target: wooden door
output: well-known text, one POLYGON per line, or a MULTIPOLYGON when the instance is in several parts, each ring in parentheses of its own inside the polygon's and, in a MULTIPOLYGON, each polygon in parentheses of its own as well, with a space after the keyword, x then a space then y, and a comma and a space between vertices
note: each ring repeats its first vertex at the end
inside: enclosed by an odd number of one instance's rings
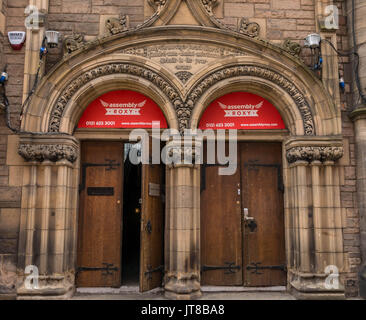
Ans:
POLYGON ((141 247, 140 270, 140 291, 145 292, 161 286, 164 270, 164 258, 163 254, 164 236, 164 208, 163 199, 165 186, 163 178, 164 176, 164 165, 142 165, 142 203, 141 226, 141 247))
POLYGON ((80 203, 78 227, 77 286, 82 287, 119 287, 121 283, 122 213, 123 149, 123 142, 83 142, 82 149, 80 183, 80 203))
POLYGON ((204 165, 201 166, 201 264, 202 276, 201 283, 204 285, 242 285, 242 239, 241 216, 240 179, 240 171, 239 167, 234 175, 229 176, 223 175, 219 175, 219 166, 215 165, 204 165))
POLYGON ((281 144, 277 143, 242 143, 241 147, 242 195, 242 200, 243 210, 247 208, 248 216, 254 219, 244 219, 244 264, 243 269, 245 286, 274 286, 286 284, 286 275, 284 268, 286 262, 285 255, 284 226, 284 214, 282 173, 282 152, 281 144))

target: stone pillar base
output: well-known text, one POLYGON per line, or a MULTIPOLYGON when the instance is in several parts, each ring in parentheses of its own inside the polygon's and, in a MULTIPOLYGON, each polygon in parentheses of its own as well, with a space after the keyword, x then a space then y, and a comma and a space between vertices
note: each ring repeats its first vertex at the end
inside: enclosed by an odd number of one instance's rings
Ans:
POLYGON ((305 273, 293 270, 289 270, 288 275, 288 290, 292 295, 298 299, 311 300, 318 300, 341 299, 345 299, 344 288, 343 284, 339 283, 339 289, 329 289, 325 287, 326 279, 328 275, 323 274, 305 273))
POLYGON ((333 294, 327 293, 305 292, 303 292, 299 291, 292 287, 289 291, 289 293, 299 300, 345 300, 345 295, 341 293, 331 293, 333 294))
POLYGON ((23 277, 19 279, 21 283, 17 290, 17 300, 66 300, 71 298, 75 292, 74 277, 69 275, 55 275, 51 276, 39 276, 38 284, 38 288, 32 289, 26 288, 23 277))
POLYGON ((165 297, 169 299, 176 300, 192 300, 200 298, 202 295, 200 288, 200 282, 193 276, 185 276, 179 277, 173 276, 169 278, 164 288, 165 290, 165 297))

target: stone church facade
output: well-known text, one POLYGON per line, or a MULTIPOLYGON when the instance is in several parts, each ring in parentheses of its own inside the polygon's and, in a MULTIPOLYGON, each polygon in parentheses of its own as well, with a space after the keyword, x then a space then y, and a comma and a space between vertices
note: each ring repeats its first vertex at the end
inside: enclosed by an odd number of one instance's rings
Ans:
MULTIPOLYGON (((366 47, 362 46, 366 33, 366 2, 355 0, 354 11, 350 0, 71 0, 1 0, 0 5, 0 67, 7 65, 8 80, 1 88, 0 139, 0 298, 35 299, 62 299, 71 297, 86 278, 76 280, 78 273, 94 271, 80 266, 80 240, 93 238, 80 223, 86 201, 80 187, 88 143, 128 141, 129 129, 84 129, 77 126, 88 105, 106 93, 118 90, 138 92, 151 99, 160 107, 169 128, 180 130, 199 128, 202 116, 210 103, 233 92, 248 92, 261 97, 275 106, 287 128, 282 130, 238 130, 238 139, 242 144, 276 143, 279 147, 279 163, 283 187, 280 207, 284 257, 282 266, 265 266, 256 260, 250 264, 225 262, 228 279, 216 265, 218 283, 204 273, 215 267, 205 262, 211 251, 205 243, 220 226, 212 226, 202 212, 208 211, 202 191, 203 166, 199 164, 167 165, 164 169, 164 191, 165 197, 161 249, 162 266, 154 265, 152 245, 146 245, 141 262, 140 288, 162 287, 167 297, 173 299, 193 299, 201 296, 203 285, 248 285, 248 277, 254 273, 256 277, 250 286, 268 286, 272 281, 260 282, 260 274, 267 272, 283 272, 282 285, 299 299, 326 299, 358 297, 360 282, 359 273, 366 258, 365 186, 366 108, 362 92, 365 88, 366 47), (313 71, 313 51, 304 47, 304 37, 316 32, 329 42, 321 41, 322 67, 313 71), (58 47, 48 49, 47 55, 40 60, 39 50, 47 30, 59 31, 61 35, 58 47), (26 31, 26 42, 21 50, 13 51, 8 40, 8 31, 26 31), (27 286, 28 266, 37 266, 39 274, 37 289, 27 286), (329 6, 337 6, 339 13, 338 27, 326 27, 329 6), (327 286, 327 266, 336 266, 339 277, 339 286, 327 286), (26 9, 30 4, 39 10, 37 27, 26 28, 24 22, 35 13, 26 9), (329 43, 341 54, 357 50, 359 58, 359 82, 355 75, 356 55, 337 55, 329 43), (340 77, 345 80, 345 87, 340 87, 340 77)), ((154 242, 147 235, 155 232, 155 219, 152 226, 142 222, 141 241, 154 242)), ((243 242, 233 249, 244 253, 251 238, 243 230, 243 242)), ((173 142, 167 143, 175 153, 182 154, 188 151, 173 142)), ((105 262, 104 273, 108 276, 114 267, 105 262)), ((198 145, 192 144, 190 154, 198 145)))

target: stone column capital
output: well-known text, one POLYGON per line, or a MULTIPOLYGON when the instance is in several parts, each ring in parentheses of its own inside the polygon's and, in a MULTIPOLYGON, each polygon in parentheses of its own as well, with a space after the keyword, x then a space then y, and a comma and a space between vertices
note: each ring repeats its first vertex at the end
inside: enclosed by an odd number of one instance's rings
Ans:
POLYGON ((344 151, 342 146, 296 146, 290 148, 286 151, 286 155, 287 159, 290 164, 300 161, 305 161, 311 163, 315 161, 319 161, 323 163, 329 161, 335 161, 340 159, 343 155, 344 151))
POLYGON ((349 115, 349 116, 352 121, 356 121, 360 119, 366 119, 366 104, 360 104, 362 105, 358 105, 349 115))
POLYGON ((181 167, 196 167, 196 165, 200 163, 200 157, 201 143, 193 139, 192 141, 184 141, 182 138, 182 141, 175 141, 175 140, 168 142, 166 146, 167 150, 167 156, 172 159, 172 163, 167 163, 168 168, 181 167))
POLYGON ((79 148, 78 143, 76 139, 70 136, 64 135, 48 135, 44 134, 34 135, 30 134, 21 136, 19 145, 18 152, 26 161, 32 161, 41 162, 48 161, 55 162, 63 160, 66 160, 71 163, 75 162, 78 156, 79 152, 79 148))

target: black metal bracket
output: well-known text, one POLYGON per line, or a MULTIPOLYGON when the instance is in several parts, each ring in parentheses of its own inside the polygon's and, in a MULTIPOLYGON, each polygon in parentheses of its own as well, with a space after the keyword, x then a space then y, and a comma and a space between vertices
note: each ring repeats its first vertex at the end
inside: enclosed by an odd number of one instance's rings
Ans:
POLYGON ((120 163, 116 163, 116 160, 105 159, 106 163, 97 164, 95 163, 84 163, 82 164, 81 173, 81 183, 79 186, 79 192, 81 192, 85 189, 86 185, 86 169, 90 167, 106 167, 106 171, 116 170, 118 166, 119 168, 121 165, 120 163))
POLYGON ((148 234, 151 234, 152 232, 152 224, 150 220, 149 219, 146 225, 145 229, 148 234))
POLYGON ((261 266, 261 262, 254 262, 249 265, 248 264, 246 268, 249 272, 249 270, 253 271, 250 273, 254 274, 258 274, 257 275, 263 274, 263 272, 259 272, 259 270, 263 270, 267 269, 272 270, 279 270, 286 271, 287 269, 285 265, 267 266, 261 266))
POLYGON ((148 272, 147 270, 144 274, 147 278, 148 280, 152 280, 152 274, 156 272, 159 272, 164 273, 164 267, 165 266, 161 265, 156 268, 152 268, 152 267, 150 264, 147 268, 148 272))
POLYGON ((237 265, 235 265, 235 262, 225 262, 225 265, 227 266, 213 266, 203 265, 201 269, 202 272, 216 270, 228 270, 224 272, 226 273, 224 274, 232 274, 237 273, 240 269, 241 271, 241 266, 237 265))
POLYGON ((201 175, 201 179, 200 192, 204 191, 206 188, 206 168, 209 167, 223 167, 221 168, 229 167, 224 165, 218 164, 207 164, 203 163, 201 166, 201 171, 200 169, 201 175))
POLYGON ((78 267, 77 269, 77 273, 79 273, 83 271, 106 271, 101 274, 103 275, 113 275, 113 272, 117 272, 119 270, 118 267, 114 267, 114 265, 109 263, 101 263, 106 266, 104 267, 78 267))

